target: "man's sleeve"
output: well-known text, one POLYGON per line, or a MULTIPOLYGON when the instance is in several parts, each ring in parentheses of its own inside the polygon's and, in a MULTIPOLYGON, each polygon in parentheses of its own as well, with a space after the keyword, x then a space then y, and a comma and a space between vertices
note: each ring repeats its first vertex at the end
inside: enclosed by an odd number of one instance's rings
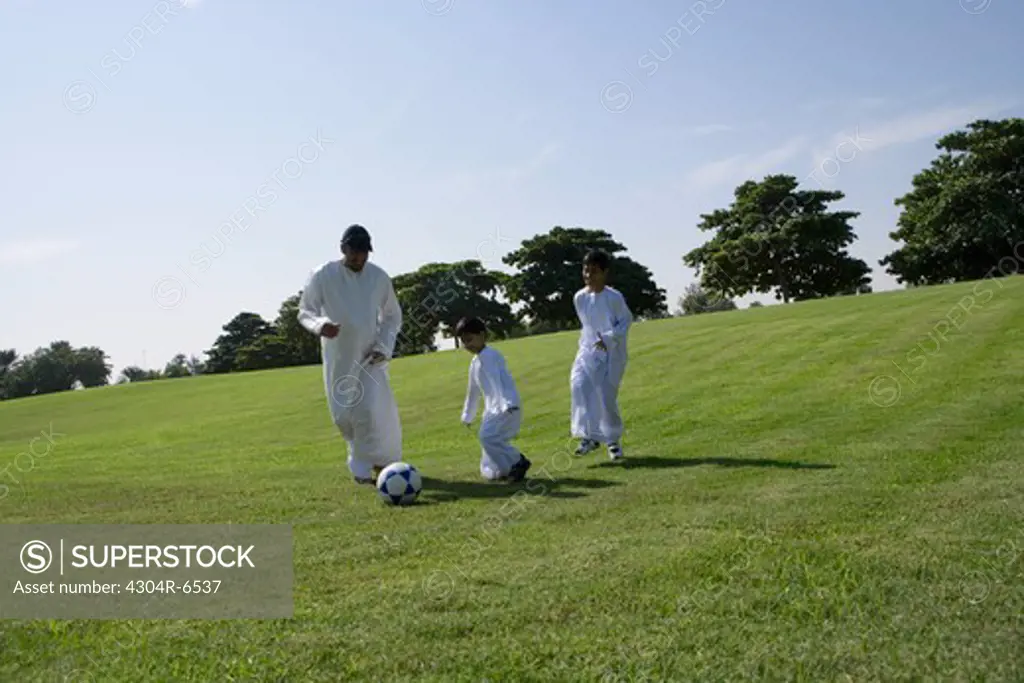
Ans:
POLYGON ((319 336, 323 325, 330 321, 328 317, 321 315, 322 307, 322 296, 319 282, 316 276, 316 271, 312 271, 309 276, 303 289, 299 301, 297 318, 301 325, 312 334, 319 336))
POLYGON ((376 349, 389 358, 393 356, 395 346, 402 323, 402 311, 395 292, 392 280, 389 276, 385 275, 386 282, 384 299, 379 322, 376 349))

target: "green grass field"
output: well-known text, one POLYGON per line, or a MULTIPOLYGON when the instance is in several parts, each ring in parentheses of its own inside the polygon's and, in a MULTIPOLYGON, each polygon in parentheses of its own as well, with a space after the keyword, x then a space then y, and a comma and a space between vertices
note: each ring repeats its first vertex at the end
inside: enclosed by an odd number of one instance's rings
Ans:
POLYGON ((762 680, 799 681, 1024 681, 1024 278, 1003 279, 641 323, 631 331, 631 357, 621 394, 626 422, 626 463, 609 464, 605 451, 570 459, 568 374, 577 335, 560 334, 499 343, 524 397, 524 427, 517 444, 535 461, 530 481, 516 486, 485 484, 478 477, 478 444, 459 422, 469 356, 461 351, 398 360, 391 365, 405 433, 405 457, 428 477, 420 505, 388 508, 348 476, 343 442, 329 421, 318 367, 142 383, 0 403, 0 468, 6 467, 44 429, 61 434, 43 457, 9 470, 0 515, 4 523, 289 523, 295 526, 295 617, 276 621, 134 621, 137 633, 129 642, 124 621, 0 621, 0 681, 109 681, 463 681, 762 680))

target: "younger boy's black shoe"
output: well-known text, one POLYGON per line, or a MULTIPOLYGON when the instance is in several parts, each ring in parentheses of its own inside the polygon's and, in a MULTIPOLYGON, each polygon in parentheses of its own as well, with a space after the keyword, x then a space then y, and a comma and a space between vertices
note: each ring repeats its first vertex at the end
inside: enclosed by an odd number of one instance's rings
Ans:
POLYGON ((532 465, 531 461, 527 459, 524 455, 520 454, 520 459, 512 468, 508 476, 508 481, 512 483, 521 482, 525 477, 527 472, 532 465))

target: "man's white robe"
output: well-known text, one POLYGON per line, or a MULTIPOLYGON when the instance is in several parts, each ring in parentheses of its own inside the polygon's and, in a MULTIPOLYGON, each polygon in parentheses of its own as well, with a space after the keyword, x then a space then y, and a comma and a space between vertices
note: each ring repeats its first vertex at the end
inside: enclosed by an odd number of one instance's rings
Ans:
POLYGON ((583 288, 574 295, 574 305, 582 326, 578 349, 570 375, 571 401, 571 430, 574 437, 605 443, 616 443, 621 440, 624 428, 618 402, 618 393, 628 360, 627 339, 633 316, 622 294, 612 287, 606 286, 602 291, 595 293, 583 288), (599 340, 604 340, 607 351, 594 347, 599 340))
POLYGON ((330 322, 339 326, 339 333, 332 339, 321 337, 324 386, 332 419, 348 444, 348 466, 355 477, 372 478, 372 465, 383 467, 402 459, 402 433, 397 405, 391 390, 388 363, 370 365, 366 357, 375 350, 391 358, 402 321, 402 313, 390 278, 384 270, 368 261, 360 272, 353 272, 340 261, 330 261, 313 271, 300 296, 298 319, 305 329, 318 336, 324 324, 330 322))
POLYGON ((475 355, 470 364, 467 392, 462 413, 462 423, 470 424, 479 410, 480 397, 484 397, 484 409, 478 436, 482 448, 480 466, 481 476, 493 480, 508 475, 520 457, 520 452, 509 443, 518 434, 522 421, 520 397, 503 355, 487 345, 480 353, 475 355))

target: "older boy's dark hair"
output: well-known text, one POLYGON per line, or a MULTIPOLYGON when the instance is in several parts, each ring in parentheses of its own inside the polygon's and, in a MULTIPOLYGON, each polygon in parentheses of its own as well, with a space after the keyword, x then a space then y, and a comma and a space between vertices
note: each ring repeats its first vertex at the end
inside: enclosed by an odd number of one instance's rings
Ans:
POLYGON ((478 334, 485 333, 487 328, 484 322, 480 319, 476 317, 464 317, 458 321, 455 330, 455 335, 459 337, 468 334, 478 334))
POLYGON ((610 255, 606 251, 599 249, 590 249, 585 255, 583 261, 584 265, 592 265, 596 266, 602 270, 609 270, 611 263, 610 255))

